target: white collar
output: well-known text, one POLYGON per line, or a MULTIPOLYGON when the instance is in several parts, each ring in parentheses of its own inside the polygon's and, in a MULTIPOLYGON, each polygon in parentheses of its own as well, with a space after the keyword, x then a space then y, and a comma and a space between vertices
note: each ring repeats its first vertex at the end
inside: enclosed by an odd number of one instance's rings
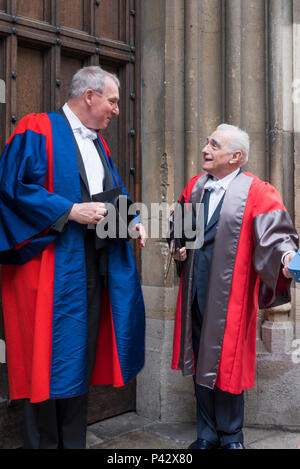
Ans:
POLYGON ((84 137, 88 135, 93 139, 97 139, 97 133, 83 125, 81 121, 80 120, 71 109, 67 103, 66 102, 62 108, 68 120, 73 131, 76 131, 84 137))
POLYGON ((237 169, 223 178, 219 180, 213 177, 208 179, 204 186, 204 189, 214 189, 218 191, 221 187, 225 192, 232 181, 238 174, 240 172, 240 168, 237 169))

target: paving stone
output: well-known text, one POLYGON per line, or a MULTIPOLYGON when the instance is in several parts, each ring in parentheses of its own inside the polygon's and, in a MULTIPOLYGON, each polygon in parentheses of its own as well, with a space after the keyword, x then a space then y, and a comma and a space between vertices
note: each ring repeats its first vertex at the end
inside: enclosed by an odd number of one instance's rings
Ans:
POLYGON ((271 435, 273 435, 275 430, 271 429, 259 428, 255 428, 247 427, 243 429, 243 431, 245 444, 250 445, 254 443, 258 442, 267 438, 271 435))
POLYGON ((98 438, 107 439, 115 438, 123 434, 139 429, 143 428, 148 425, 152 423, 149 419, 138 416, 135 412, 131 412, 116 417, 99 422, 89 426, 88 430, 94 433, 98 438))
POLYGON ((92 448, 92 447, 103 443, 104 441, 104 440, 97 437, 93 432, 89 431, 87 431, 87 437, 86 448, 88 449, 92 448))
MULTIPOLYGON (((87 448, 94 449, 186 449, 189 445, 196 437, 196 424, 184 424, 160 422, 150 420, 139 416, 135 412, 131 412, 88 426, 87 448)), ((300 431, 290 431, 283 429, 276 429, 256 428, 246 427, 244 430, 245 449, 296 449, 300 436, 300 431)))
POLYGON ((247 445, 248 449, 296 449, 296 447, 300 437, 299 433, 293 433, 281 431, 275 431, 274 433, 272 432, 266 437, 253 443, 247 445))
POLYGON ((197 432, 196 424, 184 424, 166 423, 156 422, 151 424, 147 427, 147 431, 150 431, 160 436, 171 439, 177 442, 190 442, 195 440, 197 432))
POLYGON ((92 447, 91 449, 181 449, 185 447, 171 440, 160 437, 159 436, 149 432, 141 430, 132 432, 120 437, 110 440, 98 445, 92 447))

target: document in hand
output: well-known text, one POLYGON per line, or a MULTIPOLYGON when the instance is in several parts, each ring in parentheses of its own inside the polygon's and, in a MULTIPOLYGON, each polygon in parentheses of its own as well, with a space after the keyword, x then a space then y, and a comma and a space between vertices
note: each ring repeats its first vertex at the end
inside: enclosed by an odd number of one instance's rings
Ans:
POLYGON ((108 213, 106 217, 98 224, 96 231, 96 248, 101 248, 107 245, 108 239, 129 239, 128 227, 132 220, 135 218, 136 214, 129 214, 129 209, 132 204, 132 202, 126 195, 122 194, 121 186, 117 188, 91 196, 93 201, 105 203, 108 213))

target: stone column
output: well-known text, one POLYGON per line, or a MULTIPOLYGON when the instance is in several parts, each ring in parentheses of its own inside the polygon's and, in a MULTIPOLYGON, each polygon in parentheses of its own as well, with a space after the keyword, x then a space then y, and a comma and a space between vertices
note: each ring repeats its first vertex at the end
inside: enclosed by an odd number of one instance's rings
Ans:
POLYGON ((292 321, 290 320, 291 306, 291 302, 286 304, 264 310, 264 319, 261 330, 263 343, 267 351, 273 353, 289 353, 291 349, 291 345, 294 337, 294 329, 292 321))
POLYGON ((201 172, 202 162, 202 155, 201 151, 205 144, 206 139, 223 120, 223 58, 222 41, 223 37, 222 20, 223 13, 222 0, 187 0, 185 4, 185 179, 186 183, 193 176, 201 172))
MULTIPOLYGON (((143 117, 142 132, 142 162, 143 178, 142 201, 149 206, 153 202, 172 204, 177 200, 188 179, 198 173, 201 166, 201 151, 205 138, 222 120, 222 1, 216 0, 142 0, 142 42, 143 46, 142 63, 142 113, 143 117)), ((192 377, 183 377, 181 372, 171 370, 171 360, 176 299, 179 281, 172 262, 168 271, 169 261, 168 248, 165 239, 150 239, 142 258, 142 281, 147 314, 146 353, 146 365, 138 378, 137 397, 137 409, 140 414, 170 421, 190 421, 195 418, 194 387, 192 377)))
POLYGON ((222 1, 218 0, 199 0, 199 33, 198 52, 199 58, 198 81, 198 98, 199 112, 198 135, 198 143, 200 156, 198 162, 198 173, 201 173, 201 164, 202 160, 201 151, 205 144, 207 138, 224 119, 223 106, 223 88, 224 82, 223 77, 224 73, 223 52, 223 24, 224 10, 222 1))
POLYGON ((224 52, 225 69, 224 104, 225 118, 227 122, 245 129, 249 134, 251 142, 249 161, 246 169, 263 179, 267 177, 266 150, 266 137, 265 133, 266 123, 266 110, 265 106, 266 98, 265 71, 265 2, 261 0, 226 0, 225 19, 224 52))
MULTIPOLYGON (((143 175, 142 202, 147 205, 149 218, 154 213, 150 205, 154 203, 172 205, 179 196, 184 186, 185 148, 184 128, 185 116, 185 89, 184 85, 185 69, 184 47, 185 43, 185 28, 184 23, 186 1, 180 0, 141 0, 142 67, 142 171, 143 175)), ((162 234, 152 239, 152 222, 149 226, 149 238, 146 249, 142 253, 142 280, 146 311, 146 359, 144 368, 137 378, 137 412, 146 417, 172 422, 182 419, 191 420, 195 413, 192 378, 183 378, 180 372, 171 370, 172 344, 178 280, 174 273, 173 263, 169 268, 168 244, 162 234)), ((155 214, 155 219, 166 219, 167 213, 155 214)))
POLYGON ((185 54, 185 112, 184 116, 185 126, 185 183, 198 172, 198 166, 200 158, 199 137, 199 122, 200 120, 199 105, 199 21, 200 17, 199 12, 199 0, 190 0, 185 2, 185 24, 184 48, 185 54))
MULTIPOLYGON (((266 2, 267 62, 267 96, 266 107, 268 115, 267 142, 269 157, 269 180, 280 192, 292 217, 294 216, 294 206, 296 225, 299 229, 299 218, 297 206, 299 205, 299 165, 297 155, 297 132, 293 133, 299 123, 299 109, 293 101, 293 82, 299 72, 299 44, 298 25, 292 23, 299 23, 300 7, 298 0, 270 0, 266 2)), ((293 340, 297 331, 297 317, 300 317, 297 297, 300 289, 292 287, 292 302, 275 308, 270 308, 263 311, 263 321, 261 329, 261 345, 257 354, 256 377, 256 387, 247 392, 245 422, 252 425, 268 425, 295 426, 299 424, 299 408, 298 387, 300 371, 293 340)))
MULTIPOLYGON (((269 148, 269 165, 270 181, 282 195, 291 217, 294 211, 294 178, 293 174, 294 164, 293 106, 292 97, 293 69, 293 0, 275 0, 268 2, 268 82, 268 98, 269 126, 268 130, 269 148)), ((291 315, 291 304, 265 311, 266 319, 262 326, 262 337, 268 350, 273 351, 275 350, 285 352, 290 348, 293 337, 293 327, 291 315)))
POLYGON ((269 121, 268 136, 269 140, 270 170, 270 181, 282 195, 285 204, 292 217, 294 213, 294 187, 293 183, 294 159, 293 111, 292 93, 293 71, 293 0, 273 0, 268 2, 268 103, 269 121))
MULTIPOLYGON (((295 225, 299 234, 300 232, 300 1, 295 0, 293 9, 294 25, 293 43, 294 49, 293 88, 293 99, 294 133, 294 181, 295 225)), ((296 338, 300 339, 300 284, 295 284, 295 334, 296 338)))

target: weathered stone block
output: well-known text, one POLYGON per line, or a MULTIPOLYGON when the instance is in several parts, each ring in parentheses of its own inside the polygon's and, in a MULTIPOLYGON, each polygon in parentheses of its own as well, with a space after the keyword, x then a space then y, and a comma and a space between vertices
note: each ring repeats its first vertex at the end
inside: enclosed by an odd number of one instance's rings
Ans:
POLYGON ((262 339, 264 344, 266 348, 269 352, 283 352, 287 353, 290 349, 293 338, 294 330, 292 323, 289 321, 280 322, 268 321, 264 321, 261 329, 262 333, 262 339))
POLYGON ((192 377, 183 377, 180 371, 171 370, 173 334, 174 321, 151 319, 147 319, 146 359, 144 368, 137 378, 137 410, 138 414, 144 417, 160 420, 166 422, 194 422, 196 417, 195 411, 196 411, 193 382, 192 377))

